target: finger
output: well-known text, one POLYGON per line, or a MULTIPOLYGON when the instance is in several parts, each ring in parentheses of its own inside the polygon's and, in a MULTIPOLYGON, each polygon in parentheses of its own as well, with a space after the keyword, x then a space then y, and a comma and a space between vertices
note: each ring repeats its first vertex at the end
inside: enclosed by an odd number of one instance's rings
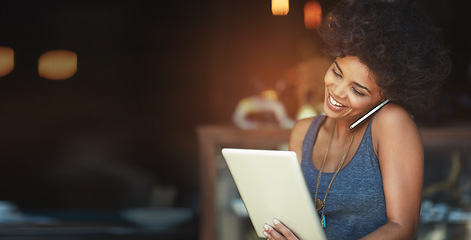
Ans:
POLYGON ((298 240, 298 239, 292 232, 292 231, 283 224, 277 219, 275 218, 273 221, 273 222, 275 226, 282 234, 286 239, 291 240, 298 240))
POLYGON ((267 239, 272 240, 286 240, 286 238, 272 227, 266 224, 264 225, 264 229, 265 229, 263 233, 267 238, 267 239))

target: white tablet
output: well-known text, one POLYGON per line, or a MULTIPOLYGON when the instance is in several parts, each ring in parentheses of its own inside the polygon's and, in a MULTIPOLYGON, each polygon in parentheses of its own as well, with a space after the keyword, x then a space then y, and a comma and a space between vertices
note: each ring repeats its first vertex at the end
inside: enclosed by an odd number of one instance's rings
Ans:
POLYGON ((222 153, 238 189, 256 232, 259 237, 264 238, 263 231, 263 225, 267 224, 274 227, 272 221, 275 217, 283 223, 300 239, 305 240, 325 240, 326 238, 323 230, 321 226, 319 217, 309 192, 297 158, 295 152, 290 151, 268 150, 234 149, 232 148, 223 148, 222 153))

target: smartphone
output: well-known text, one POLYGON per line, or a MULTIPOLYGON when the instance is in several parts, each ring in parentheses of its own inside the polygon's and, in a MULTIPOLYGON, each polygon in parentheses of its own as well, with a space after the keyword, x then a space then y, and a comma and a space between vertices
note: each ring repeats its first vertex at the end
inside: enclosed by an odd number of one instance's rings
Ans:
POLYGON ((387 99, 380 104, 374 108, 350 126, 349 129, 351 130, 359 124, 364 120, 374 113, 389 102, 389 99, 387 99))

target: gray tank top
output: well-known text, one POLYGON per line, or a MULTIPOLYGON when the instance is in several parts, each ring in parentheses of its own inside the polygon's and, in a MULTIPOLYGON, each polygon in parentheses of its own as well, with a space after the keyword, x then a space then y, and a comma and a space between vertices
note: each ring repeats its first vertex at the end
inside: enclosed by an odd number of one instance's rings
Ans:
MULTIPOLYGON (((351 160, 344 168, 340 170, 333 183, 326 201, 326 208, 324 213, 326 217, 326 226, 325 231, 327 238, 331 240, 356 239, 360 238, 375 230, 386 223, 387 219, 385 201, 382 180, 379 163, 374 150, 372 142, 371 129, 371 119, 356 152, 351 160)), ((303 142, 302 157, 301 167, 310 192, 314 202, 318 170, 314 166, 312 162, 312 152, 319 128, 324 121, 325 116, 317 116, 313 120, 307 132, 303 142)), ((321 176, 318 192, 318 197, 323 200, 328 186, 334 173, 323 172, 321 176)))

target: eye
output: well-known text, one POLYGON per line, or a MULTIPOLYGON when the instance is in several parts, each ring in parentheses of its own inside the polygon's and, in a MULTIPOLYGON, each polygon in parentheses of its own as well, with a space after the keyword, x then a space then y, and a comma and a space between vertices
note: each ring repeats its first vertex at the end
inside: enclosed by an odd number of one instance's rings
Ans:
POLYGON ((342 77, 341 74, 336 71, 334 67, 333 66, 332 71, 334 74, 335 75, 338 77, 342 77))
POLYGON ((358 90, 354 87, 351 87, 355 94, 362 96, 365 96, 365 94, 364 94, 358 90))

